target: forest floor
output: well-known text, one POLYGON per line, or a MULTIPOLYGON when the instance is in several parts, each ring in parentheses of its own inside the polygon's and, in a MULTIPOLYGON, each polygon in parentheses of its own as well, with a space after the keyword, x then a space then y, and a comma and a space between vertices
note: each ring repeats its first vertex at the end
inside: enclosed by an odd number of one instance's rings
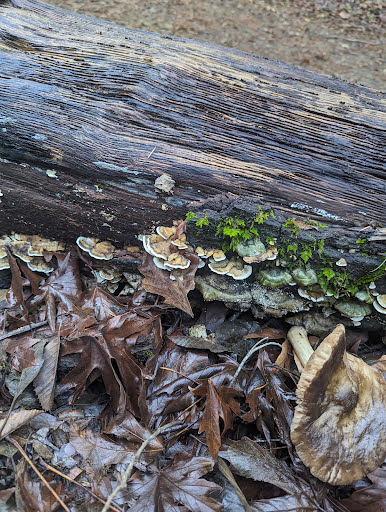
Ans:
POLYGON ((354 0, 321 0, 317 1, 301 0, 210 0, 89 0, 80 2, 76 0, 46 0, 52 4, 84 14, 101 18, 133 28, 210 42, 239 49, 258 56, 281 61, 354 83, 385 91, 386 64, 384 59, 386 16, 382 10, 383 0, 360 1, 354 0))

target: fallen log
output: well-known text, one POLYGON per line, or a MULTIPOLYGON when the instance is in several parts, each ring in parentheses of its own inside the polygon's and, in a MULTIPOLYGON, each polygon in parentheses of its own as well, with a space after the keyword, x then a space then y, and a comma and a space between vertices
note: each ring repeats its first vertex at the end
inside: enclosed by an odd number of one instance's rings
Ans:
MULTIPOLYGON (((207 212, 217 220, 240 212, 253 216, 259 206, 275 211, 275 219, 270 220, 269 235, 288 238, 283 226, 288 218, 306 219, 328 226, 313 239, 327 239, 332 259, 354 248, 359 238, 366 241, 366 249, 353 255, 354 274, 358 277, 382 264, 385 238, 382 228, 386 223, 386 196, 384 131, 386 118, 385 96, 380 92, 301 69, 210 44, 128 29, 30 0, 0 0, 0 155, 1 197, 0 234, 18 231, 73 242, 79 234, 109 240, 120 246, 135 243, 137 234, 151 231, 156 224, 168 225, 191 209, 199 216, 207 212), (155 188, 155 180, 166 174, 174 180, 169 191, 155 188)), ((201 231, 206 240, 213 241, 216 229, 201 231)), ((301 236, 306 239, 310 233, 301 231, 301 236)))

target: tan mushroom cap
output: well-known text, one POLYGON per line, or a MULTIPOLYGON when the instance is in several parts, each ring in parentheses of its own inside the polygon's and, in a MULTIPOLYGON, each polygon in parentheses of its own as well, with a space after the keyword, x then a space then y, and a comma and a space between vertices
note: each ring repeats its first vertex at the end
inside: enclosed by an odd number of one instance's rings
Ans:
POLYGON ((179 239, 173 240, 172 239, 171 243, 180 249, 187 249, 188 247, 188 246, 185 241, 180 238, 179 239))
POLYGON ((170 241, 165 239, 160 235, 156 235, 154 234, 149 236, 145 236, 143 243, 144 247, 147 252, 153 256, 160 258, 164 260, 167 260, 170 254, 170 241))
POLYGON ((62 251, 65 249, 65 245, 61 242, 47 239, 37 236, 33 236, 31 239, 31 244, 28 250, 28 254, 31 256, 43 256, 43 251, 52 252, 62 251))
POLYGON ((119 281, 122 276, 122 274, 115 269, 111 267, 107 267, 99 270, 99 274, 102 279, 105 280, 115 282, 119 281))
POLYGON ((99 240, 97 238, 85 237, 81 236, 77 238, 76 243, 83 251, 88 252, 97 244, 99 240))
POLYGON ((10 243, 12 253, 23 261, 27 263, 31 261, 32 257, 33 256, 29 256, 28 251, 30 245, 28 242, 24 241, 15 241, 10 243))
POLYGON ((89 252, 90 256, 96 259, 103 260, 109 260, 113 258, 113 253, 114 255, 115 248, 110 242, 106 241, 102 242, 100 242, 90 249, 89 252))
POLYGON ((212 257, 208 266, 211 271, 218 274, 222 275, 226 275, 230 269, 234 267, 233 263, 226 259, 219 261, 221 262, 216 262, 212 257))
POLYGON ((226 259, 225 253, 221 250, 219 249, 215 249, 213 250, 213 254, 212 256, 215 261, 218 262, 222 261, 226 259))
POLYGON ((10 267, 7 257, 0 258, 0 270, 2 270, 9 269, 10 267))
POLYGON ((32 257, 30 261, 26 265, 33 271, 41 272, 47 274, 53 272, 54 268, 50 265, 41 257, 32 257))
POLYGON ((360 359, 345 352, 345 328, 340 323, 329 336, 327 336, 310 358, 303 371, 298 384, 297 393, 298 400, 291 428, 291 438, 301 459, 314 476, 333 485, 345 485, 361 479, 365 475, 374 470, 382 463, 386 455, 386 382, 381 373, 369 366, 360 359))
POLYGON ((381 294, 383 295, 378 295, 376 298, 376 300, 381 307, 385 309, 386 307, 386 294, 381 294))
POLYGON ((165 261, 164 265, 169 269, 185 269, 189 267, 190 265, 190 260, 189 260, 180 254, 178 253, 174 253, 169 256, 169 257, 167 261, 165 261))
POLYGON ((156 229, 157 234, 159 235, 166 240, 169 239, 175 234, 176 230, 176 226, 171 227, 159 226, 156 229))
POLYGON ((5 247, 1 247, 0 245, 0 259, 6 258, 7 257, 7 253, 6 252, 5 247))
POLYGON ((252 273, 252 266, 246 264, 243 268, 239 269, 235 266, 232 267, 227 273, 227 275, 233 277, 233 279, 238 280, 243 280, 248 278, 252 273))

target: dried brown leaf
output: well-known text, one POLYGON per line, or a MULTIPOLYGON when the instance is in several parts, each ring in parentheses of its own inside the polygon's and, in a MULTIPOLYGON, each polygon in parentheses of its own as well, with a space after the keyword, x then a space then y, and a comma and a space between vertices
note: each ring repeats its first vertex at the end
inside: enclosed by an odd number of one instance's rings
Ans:
POLYGON ((138 366, 132 360, 124 346, 120 354, 116 354, 116 364, 125 371, 130 373, 123 374, 127 382, 131 382, 131 386, 124 390, 121 382, 113 367, 112 360, 114 357, 110 351, 103 336, 96 333, 96 336, 84 336, 78 339, 64 342, 62 347, 62 355, 76 353, 80 353, 80 358, 76 367, 70 371, 58 385, 57 389, 59 393, 68 389, 75 388, 71 400, 74 401, 83 394, 86 388, 97 378, 101 376, 104 382, 106 388, 106 392, 110 395, 110 406, 112 414, 117 414, 122 408, 122 396, 126 392, 130 394, 132 399, 130 404, 125 402, 125 408, 128 404, 131 411, 137 411, 137 402, 139 390, 139 379, 137 371, 140 371, 138 366), (131 370, 135 367, 135 373, 131 370))
MULTIPOLYGON (((298 479, 284 461, 277 458, 270 452, 248 438, 244 438, 234 443, 229 447, 227 452, 230 462, 239 475, 258 481, 266 482, 276 486, 295 498, 295 502, 297 506, 296 510, 300 510, 305 506, 310 507, 310 510, 317 510, 322 504, 315 503, 315 495, 311 487, 302 481, 298 479)), ((263 504, 258 501, 254 503, 254 509, 258 512, 262 511, 275 510, 273 500, 263 500, 263 504), (263 507, 271 502, 272 508, 265 508, 263 507)), ((281 508, 282 502, 276 502, 281 508)))
POLYGON ((11 287, 8 291, 7 296, 7 302, 12 306, 20 306, 25 314, 27 313, 27 309, 24 300, 23 287, 29 285, 28 280, 22 277, 18 264, 16 259, 11 252, 7 246, 6 248, 7 256, 9 263, 12 275, 11 287))
MULTIPOLYGON (((205 390, 206 400, 204 412, 200 424, 199 433, 205 432, 207 444, 211 455, 214 461, 217 460, 219 449, 221 445, 221 438, 219 420, 220 407, 218 394, 212 380, 209 379, 205 390)), ((192 390, 192 394, 196 396, 200 395, 199 390, 192 390)))
POLYGON ((59 355, 60 345, 60 337, 57 335, 53 335, 44 348, 43 359, 43 363, 41 368, 33 383, 35 391, 42 407, 45 411, 49 411, 52 407, 53 403, 56 379, 56 373, 59 355))
POLYGON ((195 407, 187 409, 196 400, 189 391, 189 387, 196 384, 195 376, 199 375, 208 365, 208 358, 207 354, 187 351, 175 345, 170 340, 155 359, 150 360, 147 370, 153 372, 154 376, 152 380, 147 380, 146 401, 144 396, 141 397, 141 415, 145 422, 153 428, 158 428, 163 421, 167 422, 170 420, 164 416, 170 412, 180 412, 186 409, 186 413, 180 416, 185 422, 189 422, 195 419, 198 411, 195 407))
POLYGON ((384 512, 386 509, 386 464, 384 464, 366 477, 373 483, 365 487, 361 488, 353 493, 350 498, 342 500, 341 503, 351 512, 384 512))
POLYGON ((114 295, 96 285, 87 290, 82 299, 79 307, 82 309, 83 315, 88 312, 99 321, 107 320, 122 312, 122 305, 114 295))
POLYGON ((190 266, 186 269, 181 271, 183 276, 183 280, 177 279, 173 281, 170 278, 170 273, 157 267, 154 263, 152 256, 147 253, 144 257, 143 263, 138 269, 144 276, 142 283, 143 288, 148 292, 160 295, 165 298, 165 303, 177 308, 192 316, 193 316, 192 310, 187 296, 188 292, 195 288, 194 278, 199 261, 198 255, 192 254, 184 254, 191 262, 190 266))
POLYGON ((76 426, 71 424, 69 434, 69 441, 68 445, 75 449, 78 454, 82 456, 85 461, 95 470, 106 465, 124 463, 129 464, 138 448, 137 444, 130 447, 127 443, 120 444, 109 439, 105 436, 88 428, 84 430, 79 430, 76 426))
POLYGON ((36 364, 35 353, 33 348, 35 344, 41 341, 40 338, 34 337, 27 333, 9 339, 6 351, 11 356, 12 360, 12 367, 19 372, 22 372, 23 369, 31 366, 36 364))
POLYGON ((233 427, 233 419, 235 414, 241 414, 240 405, 234 398, 242 396, 244 394, 232 388, 221 386, 217 389, 212 379, 208 379, 198 387, 190 391, 195 396, 206 396, 205 408, 200 423, 199 433, 205 432, 208 446, 211 455, 214 461, 217 461, 218 452, 221 445, 221 438, 219 420, 220 416, 224 422, 223 434, 233 427))
POLYGON ((11 433, 27 423, 34 418, 44 412, 41 410, 32 409, 30 410, 24 409, 20 409, 11 413, 8 419, 0 419, 0 428, 1 434, 0 439, 2 439, 11 433))
POLYGON ((34 353, 34 361, 32 361, 31 365, 27 367, 24 367, 20 375, 18 386, 15 394, 13 398, 13 403, 15 403, 17 399, 21 394, 27 387, 28 385, 32 383, 39 373, 44 361, 43 355, 45 346, 48 340, 41 340, 34 344, 32 349, 34 353))
POLYGON ((280 329, 270 328, 264 328, 260 331, 255 333, 252 333, 245 335, 245 338, 250 339, 258 339, 267 337, 268 339, 273 340, 282 339, 286 338, 286 331, 280 329))
POLYGON ((63 259, 58 255, 58 269, 48 277, 44 284, 40 286, 40 294, 34 297, 30 305, 34 306, 44 301, 46 303, 47 317, 51 330, 55 332, 57 308, 56 307, 56 300, 68 312, 72 311, 74 305, 78 302, 82 289, 77 260, 71 257, 70 253, 63 259))
POLYGON ((222 488, 214 483, 206 480, 201 477, 212 470, 213 464, 211 460, 201 457, 197 457, 186 460, 175 460, 168 466, 160 470, 153 467, 153 473, 139 474, 130 482, 129 487, 131 494, 138 498, 136 504, 130 508, 130 512, 175 512, 180 509, 179 505, 184 505, 190 512, 221 512, 221 504, 214 499, 207 496, 208 493, 222 488))
MULTIPOLYGON (((16 481, 17 485, 17 491, 24 504, 24 512, 51 512, 53 507, 56 502, 55 498, 44 484, 40 480, 34 481, 30 478, 27 471, 23 471, 18 476, 16 481)), ((60 482, 56 487, 54 483, 53 485, 54 490, 60 495, 62 489, 62 485, 60 482)))

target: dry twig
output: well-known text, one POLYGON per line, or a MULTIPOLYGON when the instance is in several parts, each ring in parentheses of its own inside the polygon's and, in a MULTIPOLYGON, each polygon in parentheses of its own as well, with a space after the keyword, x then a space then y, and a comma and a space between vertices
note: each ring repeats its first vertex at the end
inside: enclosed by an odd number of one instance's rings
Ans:
POLYGON ((69 508, 66 505, 55 491, 49 484, 33 463, 29 458, 18 442, 11 437, 7 436, 5 439, 17 448, 17 449, 31 467, 58 502, 59 502, 66 512, 70 512, 69 508))
MULTIPOLYGON (((106 503, 102 498, 97 495, 92 491, 86 487, 82 485, 70 477, 66 475, 60 471, 46 463, 46 462, 40 459, 41 464, 43 464, 46 468, 47 469, 55 473, 81 488, 82 490, 86 491, 91 495, 97 500, 104 504, 106 503)), ((113 506, 110 506, 111 510, 115 512, 121 512, 121 510, 120 509, 113 506)))
POLYGON ((121 481, 110 495, 107 500, 101 512, 108 512, 111 505, 112 501, 119 491, 125 489, 128 480, 134 467, 135 462, 137 461, 148 444, 158 436, 162 432, 174 426, 180 422, 174 421, 158 428, 154 433, 145 440, 135 454, 124 474, 121 481))

